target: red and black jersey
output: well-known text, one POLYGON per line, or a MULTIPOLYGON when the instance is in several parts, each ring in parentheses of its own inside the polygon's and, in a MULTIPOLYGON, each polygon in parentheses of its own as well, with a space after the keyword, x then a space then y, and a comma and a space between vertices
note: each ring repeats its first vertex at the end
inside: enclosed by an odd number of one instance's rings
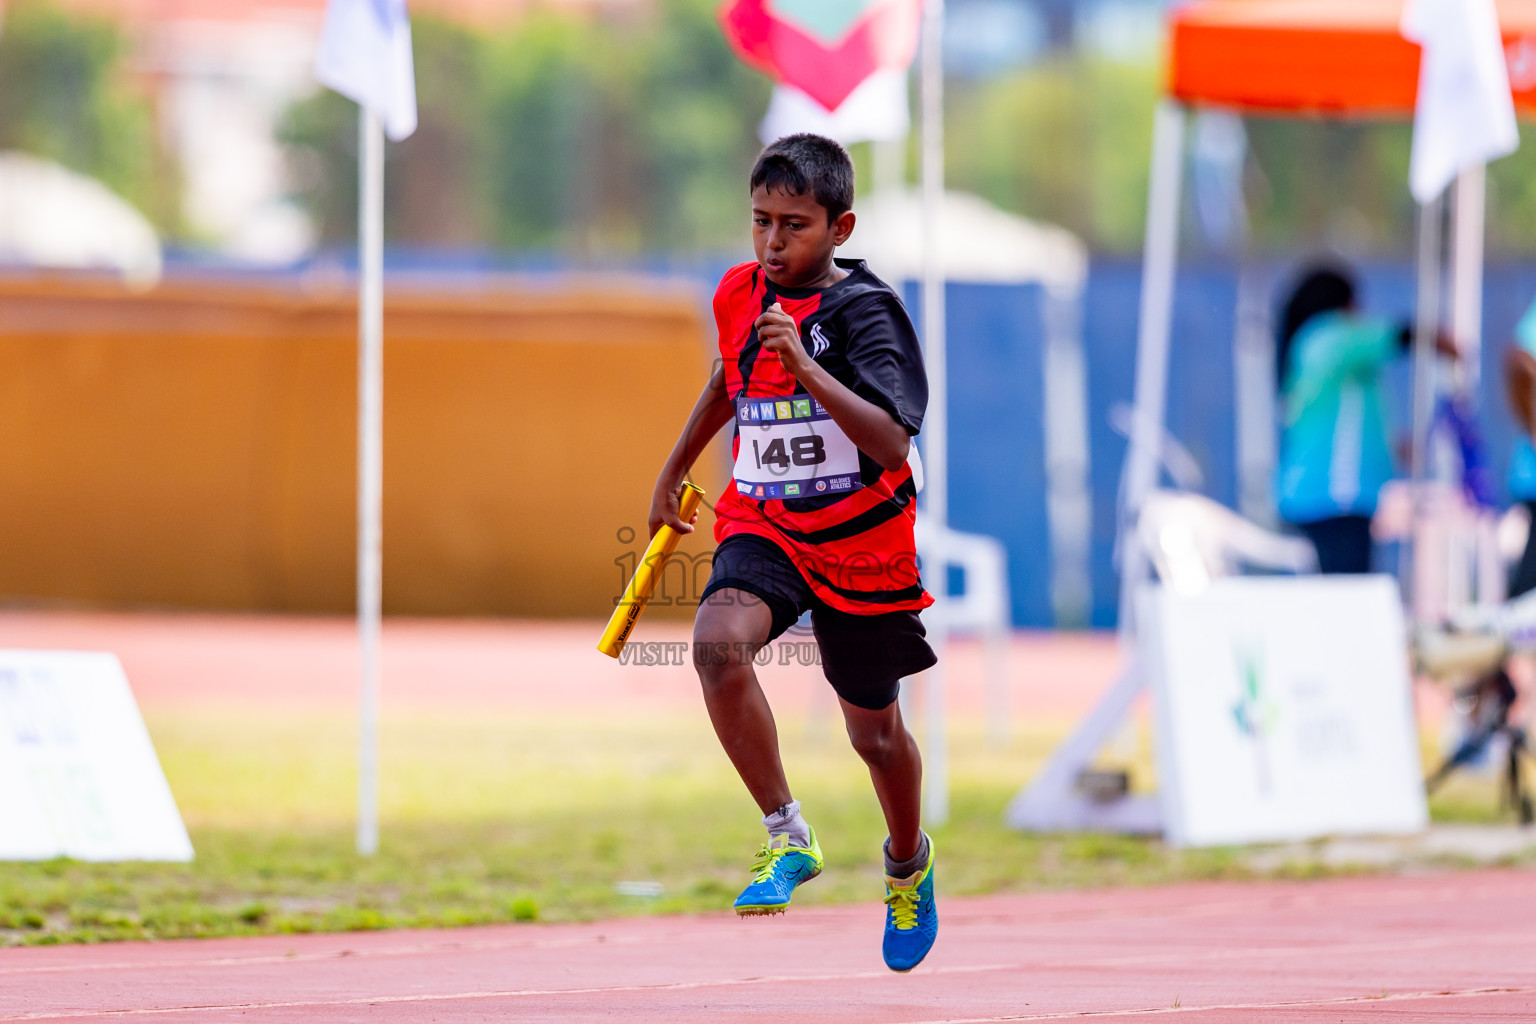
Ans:
MULTIPOLYGON (((917 335, 898 296, 860 261, 837 260, 849 275, 826 289, 800 289, 775 286, 756 262, 740 265, 726 273, 713 299, 726 387, 734 406, 746 398, 781 398, 806 392, 774 353, 762 349, 754 324, 776 301, 797 322, 805 351, 828 373, 859 396, 885 409, 912 435, 919 433, 927 401, 927 381, 917 335)), ((716 542, 741 533, 770 539, 790 556, 817 597, 833 608, 859 615, 926 608, 933 600, 921 585, 913 534, 917 482, 910 462, 890 472, 859 451, 859 488, 847 492, 776 498, 739 493, 735 480, 716 505, 716 542)), ((731 449, 735 457, 741 443, 739 427, 731 449)))

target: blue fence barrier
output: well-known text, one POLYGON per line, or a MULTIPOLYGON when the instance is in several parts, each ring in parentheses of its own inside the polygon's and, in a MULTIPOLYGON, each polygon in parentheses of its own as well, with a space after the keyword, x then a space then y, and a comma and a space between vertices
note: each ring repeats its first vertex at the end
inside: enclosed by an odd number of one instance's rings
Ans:
MULTIPOLYGON (((947 291, 951 429, 951 523, 955 529, 997 536, 1008 548, 1013 623, 1040 628, 1054 624, 1050 595, 1051 559, 1047 518, 1043 416, 1043 295, 1038 287, 953 283, 947 291)), ((1205 494, 1231 507, 1236 503, 1233 337, 1237 287, 1237 269, 1229 264, 1182 265, 1177 279, 1166 428, 1192 453, 1202 470, 1205 494)), ((1093 504, 1091 625, 1110 628, 1115 620, 1119 585, 1114 563, 1117 492, 1127 441, 1111 427, 1110 412, 1133 398, 1140 263, 1096 256, 1091 265, 1083 308, 1083 338, 1087 364, 1090 483, 1093 504)), ((734 258, 717 255, 629 260, 577 268, 561 253, 491 254, 450 250, 391 249, 385 256, 389 273, 443 276, 468 281, 511 273, 559 276, 575 270, 636 272, 692 280, 706 298, 734 258)), ((1515 324, 1536 295, 1536 265, 1492 265, 1486 272, 1481 418, 1491 462, 1502 478, 1516 434, 1504 404, 1500 363, 1515 324)), ((1403 319, 1412 314, 1415 275, 1410 264, 1377 263, 1359 267, 1364 310, 1403 319)), ((275 273, 279 276, 355 267, 351 250, 335 250, 275 273)), ((1407 432, 1408 373, 1405 359, 1388 374, 1399 432, 1407 432)), ((167 267, 175 271, 219 272, 202 256, 171 253, 167 267)), ((1264 268, 1267 311, 1292 268, 1278 265, 1264 268)), ((922 325, 918 288, 909 284, 905 294, 915 322, 922 325)), ((249 275, 249 268, 231 267, 232 274, 249 275)))
MULTIPOLYGON (((1051 626, 1050 559, 1045 499, 1041 295, 1036 287, 952 284, 947 292, 951 427, 951 523, 958 530, 996 535, 1008 548, 1013 621, 1020 626, 1051 626)), ((1177 283, 1168 397, 1167 429, 1194 455, 1203 473, 1205 494, 1231 507, 1237 496, 1232 339, 1238 286, 1235 267, 1194 266, 1182 268, 1177 283)), ((1140 265, 1132 261, 1094 261, 1084 301, 1083 334, 1087 361, 1091 491, 1093 496, 1092 625, 1113 626, 1119 589, 1114 560, 1117 492, 1127 441, 1110 426, 1110 409, 1133 398, 1140 265)), ((1536 266, 1490 266, 1485 294, 1481 421, 1493 465, 1501 475, 1514 441, 1514 427, 1504 407, 1500 361, 1514 326, 1536 294, 1536 266)), ((1404 264, 1361 267, 1363 309, 1399 319, 1412 315, 1413 270, 1404 264)), ((1408 378, 1405 359, 1389 375, 1397 430, 1407 434, 1408 378)), ((922 316, 916 289, 908 289, 908 301, 919 324, 922 316)), ((1272 268, 1266 280, 1284 282, 1286 268, 1272 268)))

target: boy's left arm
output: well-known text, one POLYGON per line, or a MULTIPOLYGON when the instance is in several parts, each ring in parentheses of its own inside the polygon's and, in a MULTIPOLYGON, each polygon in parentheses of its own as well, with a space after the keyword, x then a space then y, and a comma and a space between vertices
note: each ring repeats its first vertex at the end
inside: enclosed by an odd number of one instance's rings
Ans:
POLYGON ((755 322, 758 335, 764 348, 778 355, 783 365, 823 407, 853 443, 888 471, 896 470, 907 461, 910 446, 910 437, 907 430, 885 409, 861 397, 830 375, 805 352, 796 321, 776 303, 755 322))

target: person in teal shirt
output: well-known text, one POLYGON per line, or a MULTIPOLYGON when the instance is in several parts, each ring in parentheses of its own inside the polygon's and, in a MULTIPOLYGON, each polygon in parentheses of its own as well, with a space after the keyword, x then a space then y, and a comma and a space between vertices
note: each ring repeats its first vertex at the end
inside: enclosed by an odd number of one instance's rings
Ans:
POLYGON ((1523 555, 1513 571, 1509 586, 1509 597, 1517 597, 1536 588, 1536 447, 1532 444, 1536 431, 1536 303, 1533 303, 1516 326, 1513 343, 1505 354, 1505 381, 1509 402, 1519 433, 1508 474, 1507 485, 1512 500, 1523 504, 1531 514, 1532 526, 1523 555))
POLYGON ((1304 273, 1281 311, 1277 350, 1281 400, 1282 433, 1277 488, 1281 518, 1307 536, 1317 549, 1322 573, 1369 573, 1371 565, 1370 524, 1382 486, 1394 475, 1381 376, 1385 365, 1403 351, 1410 332, 1402 326, 1357 312, 1353 276, 1343 269, 1319 266, 1304 273))

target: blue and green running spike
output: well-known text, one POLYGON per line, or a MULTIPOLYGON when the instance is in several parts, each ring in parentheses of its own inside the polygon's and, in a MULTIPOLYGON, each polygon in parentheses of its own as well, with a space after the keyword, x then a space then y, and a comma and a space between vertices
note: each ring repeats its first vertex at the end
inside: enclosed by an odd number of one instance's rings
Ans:
POLYGON ((934 856, 931 841, 927 866, 906 879, 885 878, 887 894, 884 901, 888 908, 882 947, 885 962, 890 969, 899 972, 909 972, 924 959, 936 940, 938 920, 934 895, 934 856))
POLYGON ((809 835, 809 846, 795 846, 788 835, 775 835, 759 851, 753 865, 754 879, 735 901, 734 908, 739 916, 767 915, 784 913, 797 886, 817 876, 823 868, 823 857, 815 833, 811 828, 809 835))

